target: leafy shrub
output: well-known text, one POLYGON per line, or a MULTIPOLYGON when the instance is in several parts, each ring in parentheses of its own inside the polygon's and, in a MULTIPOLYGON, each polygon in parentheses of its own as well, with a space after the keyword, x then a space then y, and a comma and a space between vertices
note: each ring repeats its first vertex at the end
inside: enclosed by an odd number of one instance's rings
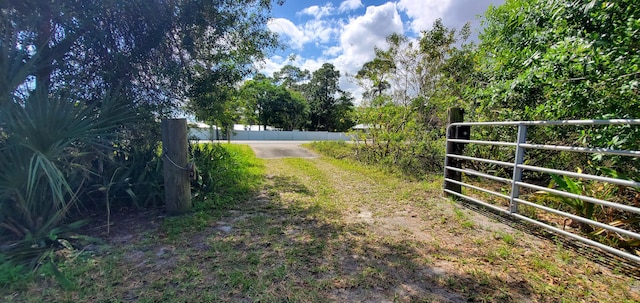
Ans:
POLYGON ((7 103, 0 110, 3 131, 7 137, 0 142, 0 228, 14 234, 17 238, 38 240, 44 238, 65 219, 70 210, 78 204, 80 195, 85 189, 85 183, 94 172, 91 166, 93 160, 101 157, 100 151, 109 143, 108 139, 117 125, 131 117, 129 111, 112 100, 104 100, 100 106, 84 106, 65 98, 48 96, 34 92, 26 101, 24 107, 14 103, 7 103))
POLYGON ((197 171, 197 176, 192 182, 192 191, 195 198, 194 205, 196 209, 217 208, 247 198, 256 191, 264 179, 264 167, 261 161, 255 157, 249 146, 229 144, 207 143, 198 143, 190 146, 190 155, 196 165, 197 171))
POLYGON ((319 141, 311 143, 311 147, 316 150, 328 156, 338 159, 349 158, 353 158, 355 154, 355 151, 352 146, 348 144, 343 141, 319 141))
POLYGON ((382 152, 382 149, 376 144, 366 144, 360 143, 348 144, 344 142, 313 142, 310 146, 319 152, 328 156, 336 158, 347 158, 364 163, 378 166, 390 172, 399 173, 411 178, 423 179, 425 175, 442 171, 444 162, 444 139, 422 141, 407 143, 401 143, 397 142, 386 146, 386 152, 382 152))
POLYGON ((100 180, 93 185, 94 189, 93 193, 98 192, 99 198, 97 202, 102 204, 105 199, 107 202, 107 207, 128 207, 133 206, 140 209, 162 205, 164 200, 163 173, 162 161, 159 154, 160 146, 159 141, 155 141, 144 144, 133 144, 124 149, 120 149, 113 152, 110 161, 104 165, 105 167, 104 172, 99 176, 100 180))

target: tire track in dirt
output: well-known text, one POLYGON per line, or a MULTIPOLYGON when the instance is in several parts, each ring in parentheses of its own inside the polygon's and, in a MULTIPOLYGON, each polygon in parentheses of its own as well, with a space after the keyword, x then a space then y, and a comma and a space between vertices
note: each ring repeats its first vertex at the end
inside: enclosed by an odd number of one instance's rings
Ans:
MULTIPOLYGON (((338 237, 346 244, 334 247, 341 256, 338 265, 356 272, 370 268, 380 271, 380 278, 368 288, 362 287, 349 288, 339 284, 330 289, 330 297, 338 301, 362 301, 377 302, 392 301, 393 296, 399 296, 402 301, 429 300, 437 302, 487 301, 498 302, 530 302, 547 301, 549 296, 564 298, 569 295, 579 300, 600 301, 600 294, 591 291, 618 285, 620 280, 604 268, 555 244, 518 230, 463 207, 442 197, 439 186, 423 182, 404 181, 364 167, 326 158, 305 160, 330 181, 322 181, 331 184, 331 197, 339 207, 340 223, 345 231, 338 237), (591 279, 593 272, 607 275, 601 280, 591 279), (394 262, 404 263, 404 266, 394 266, 394 262)), ((313 187, 308 176, 295 173, 300 180, 313 187)), ((623 290, 624 297, 636 297, 623 290)))
MULTIPOLYGON (((336 200, 341 207, 341 222, 346 230, 345 234, 340 236, 347 244, 339 248, 344 254, 337 263, 343 268, 349 268, 354 272, 364 268, 382 268, 389 269, 385 263, 394 263, 393 259, 398 257, 392 249, 397 246, 401 247, 416 240, 416 236, 408 236, 406 230, 409 226, 412 233, 419 234, 418 240, 423 242, 427 236, 418 226, 415 214, 411 215, 410 201, 398 201, 393 193, 406 185, 401 182, 390 184, 393 188, 391 195, 388 188, 371 177, 339 167, 323 159, 313 159, 307 161, 325 176, 329 176, 333 185, 332 199, 336 200), (388 212, 382 208, 395 208, 401 205, 401 210, 391 212, 391 217, 381 215, 379 211, 388 212), (384 207, 376 203, 391 204, 395 201, 399 205, 384 207), (381 196, 384 201, 374 201, 381 196)), ((411 247, 411 254, 404 256, 400 263, 413 265, 417 270, 409 270, 391 266, 395 272, 383 274, 388 276, 384 284, 376 285, 377 291, 369 291, 359 287, 355 289, 336 287, 329 296, 338 301, 360 301, 381 302, 392 301, 395 296, 403 297, 408 301, 419 299, 426 299, 436 302, 467 302, 464 296, 440 285, 436 280, 441 278, 448 270, 435 265, 425 266, 420 259, 424 257, 424 253, 411 247)), ((309 182, 306 176, 298 175, 299 180, 309 182)))

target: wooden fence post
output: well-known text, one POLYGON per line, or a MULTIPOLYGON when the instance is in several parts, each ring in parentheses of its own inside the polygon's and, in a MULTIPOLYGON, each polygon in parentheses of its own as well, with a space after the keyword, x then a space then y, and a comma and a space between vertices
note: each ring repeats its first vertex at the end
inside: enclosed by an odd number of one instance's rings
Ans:
MULTIPOLYGON (((448 112, 448 118, 447 125, 458 122, 463 122, 464 110, 460 108, 450 108, 448 112)), ((446 147, 446 154, 453 154, 462 155, 464 148, 464 144, 451 142, 447 142, 446 147)), ((451 139, 466 137, 469 135, 469 130, 465 127, 467 134, 460 134, 460 128, 450 127, 447 136, 451 139)), ((451 179, 459 182, 463 179, 461 173, 457 171, 447 169, 446 171, 445 178, 451 179)), ((444 188, 461 194, 461 185, 445 181, 444 188)), ((457 168, 461 168, 460 160, 452 157, 446 157, 446 165, 457 168)), ((457 197, 457 196, 447 193, 448 196, 457 197)))
POLYGON ((169 215, 176 215, 185 213, 192 208, 191 197, 189 171, 188 159, 187 126, 186 119, 163 119, 161 123, 162 141, 163 167, 166 210, 169 215))

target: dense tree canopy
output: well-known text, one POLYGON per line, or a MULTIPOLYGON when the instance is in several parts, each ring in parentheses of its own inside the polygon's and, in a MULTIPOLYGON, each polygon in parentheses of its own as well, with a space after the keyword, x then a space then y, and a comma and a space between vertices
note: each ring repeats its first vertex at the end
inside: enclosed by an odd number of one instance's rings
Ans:
POLYGON ((310 78, 310 72, 307 70, 303 70, 297 67, 290 65, 285 65, 278 71, 274 73, 273 77, 276 82, 285 87, 297 91, 302 91, 304 84, 306 84, 310 78))
POLYGON ((121 202, 143 207, 162 199, 161 175, 158 154, 159 129, 156 117, 169 115, 187 100, 191 101, 190 107, 200 116, 215 114, 216 120, 226 123, 235 119, 238 110, 228 102, 235 94, 234 84, 250 72, 252 63, 277 44, 276 37, 267 29, 266 23, 272 0, 139 0, 88 1, 80 0, 7 0, 0 3, 0 237, 7 232, 24 239, 24 247, 36 250, 46 248, 69 212, 92 204, 106 206, 121 202))
POLYGON ((541 0, 531 1, 509 0, 502 6, 490 8, 486 13, 478 58, 486 78, 486 87, 479 91, 481 111, 486 112, 496 108, 504 108, 513 119, 577 119, 611 117, 631 117, 640 112, 640 103, 638 96, 638 80, 640 76, 640 22, 640 7, 633 1, 563 1, 541 0))
POLYGON ((245 123, 250 124, 258 124, 263 125, 266 130, 267 125, 286 130, 300 129, 305 126, 308 113, 308 106, 305 99, 298 92, 288 89, 282 85, 279 86, 274 83, 274 80, 263 75, 259 74, 251 80, 246 81, 240 89, 239 98, 241 102, 242 114, 245 123))
MULTIPOLYGON (((90 2, 77 0, 45 1, 4 1, 1 5, 2 40, 0 62, 1 79, 0 94, 4 102, 34 88, 49 91, 64 91, 87 100, 98 99, 108 90, 118 89, 120 94, 135 102, 172 104, 184 97, 185 88, 189 89, 192 81, 201 78, 212 79, 207 74, 232 72, 243 75, 254 61, 264 55, 264 51, 275 45, 276 41, 265 25, 271 1, 257 0, 222 0, 210 1, 188 0, 150 1, 143 0, 90 2)), ((237 77, 212 77, 219 81, 237 80, 237 77)))
POLYGON ((308 71, 289 65, 284 66, 280 71, 275 72, 273 78, 260 74, 242 84, 238 96, 239 103, 237 105, 241 112, 238 120, 246 124, 259 124, 265 126, 271 126, 284 130, 291 130, 295 129, 310 130, 347 131, 354 125, 353 114, 354 109, 353 98, 350 94, 341 91, 338 84, 339 73, 332 64, 326 63, 312 74, 308 71))
MULTIPOLYGON (((640 77, 640 7, 633 1, 570 1, 542 0, 530 1, 508 0, 502 6, 489 8, 484 17, 484 29, 476 56, 475 82, 482 84, 470 87, 468 99, 477 101, 469 104, 477 120, 541 120, 638 118, 640 114, 639 81, 640 77)), ((580 132, 564 133, 566 129, 549 130, 545 133, 534 134, 538 141, 581 142, 593 146, 620 149, 637 149, 640 136, 639 128, 621 126, 584 130, 580 132)), ((619 163, 620 158, 608 158, 608 164, 628 173, 637 173, 633 163, 619 163)), ((604 165, 602 155, 596 155, 588 166, 604 165)))

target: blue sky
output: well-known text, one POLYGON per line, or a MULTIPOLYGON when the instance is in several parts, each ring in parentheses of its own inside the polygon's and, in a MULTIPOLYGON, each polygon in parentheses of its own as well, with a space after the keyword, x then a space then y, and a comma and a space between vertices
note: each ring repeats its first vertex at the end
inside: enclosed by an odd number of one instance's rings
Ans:
POLYGON ((341 88, 352 93, 359 101, 362 91, 345 75, 357 73, 364 63, 374 58, 374 46, 384 46, 385 37, 393 33, 401 33, 414 38, 422 30, 429 29, 437 18, 441 18, 447 27, 460 28, 467 22, 471 22, 475 34, 479 31, 478 15, 482 14, 491 5, 501 5, 504 0, 419 0, 373 1, 349 0, 317 1, 286 0, 283 6, 275 6, 268 26, 270 30, 279 34, 281 40, 287 47, 284 51, 278 51, 258 66, 263 74, 270 75, 288 63, 313 72, 326 62, 333 63, 342 75, 340 83, 341 88), (295 55, 295 60, 289 60, 295 55))

